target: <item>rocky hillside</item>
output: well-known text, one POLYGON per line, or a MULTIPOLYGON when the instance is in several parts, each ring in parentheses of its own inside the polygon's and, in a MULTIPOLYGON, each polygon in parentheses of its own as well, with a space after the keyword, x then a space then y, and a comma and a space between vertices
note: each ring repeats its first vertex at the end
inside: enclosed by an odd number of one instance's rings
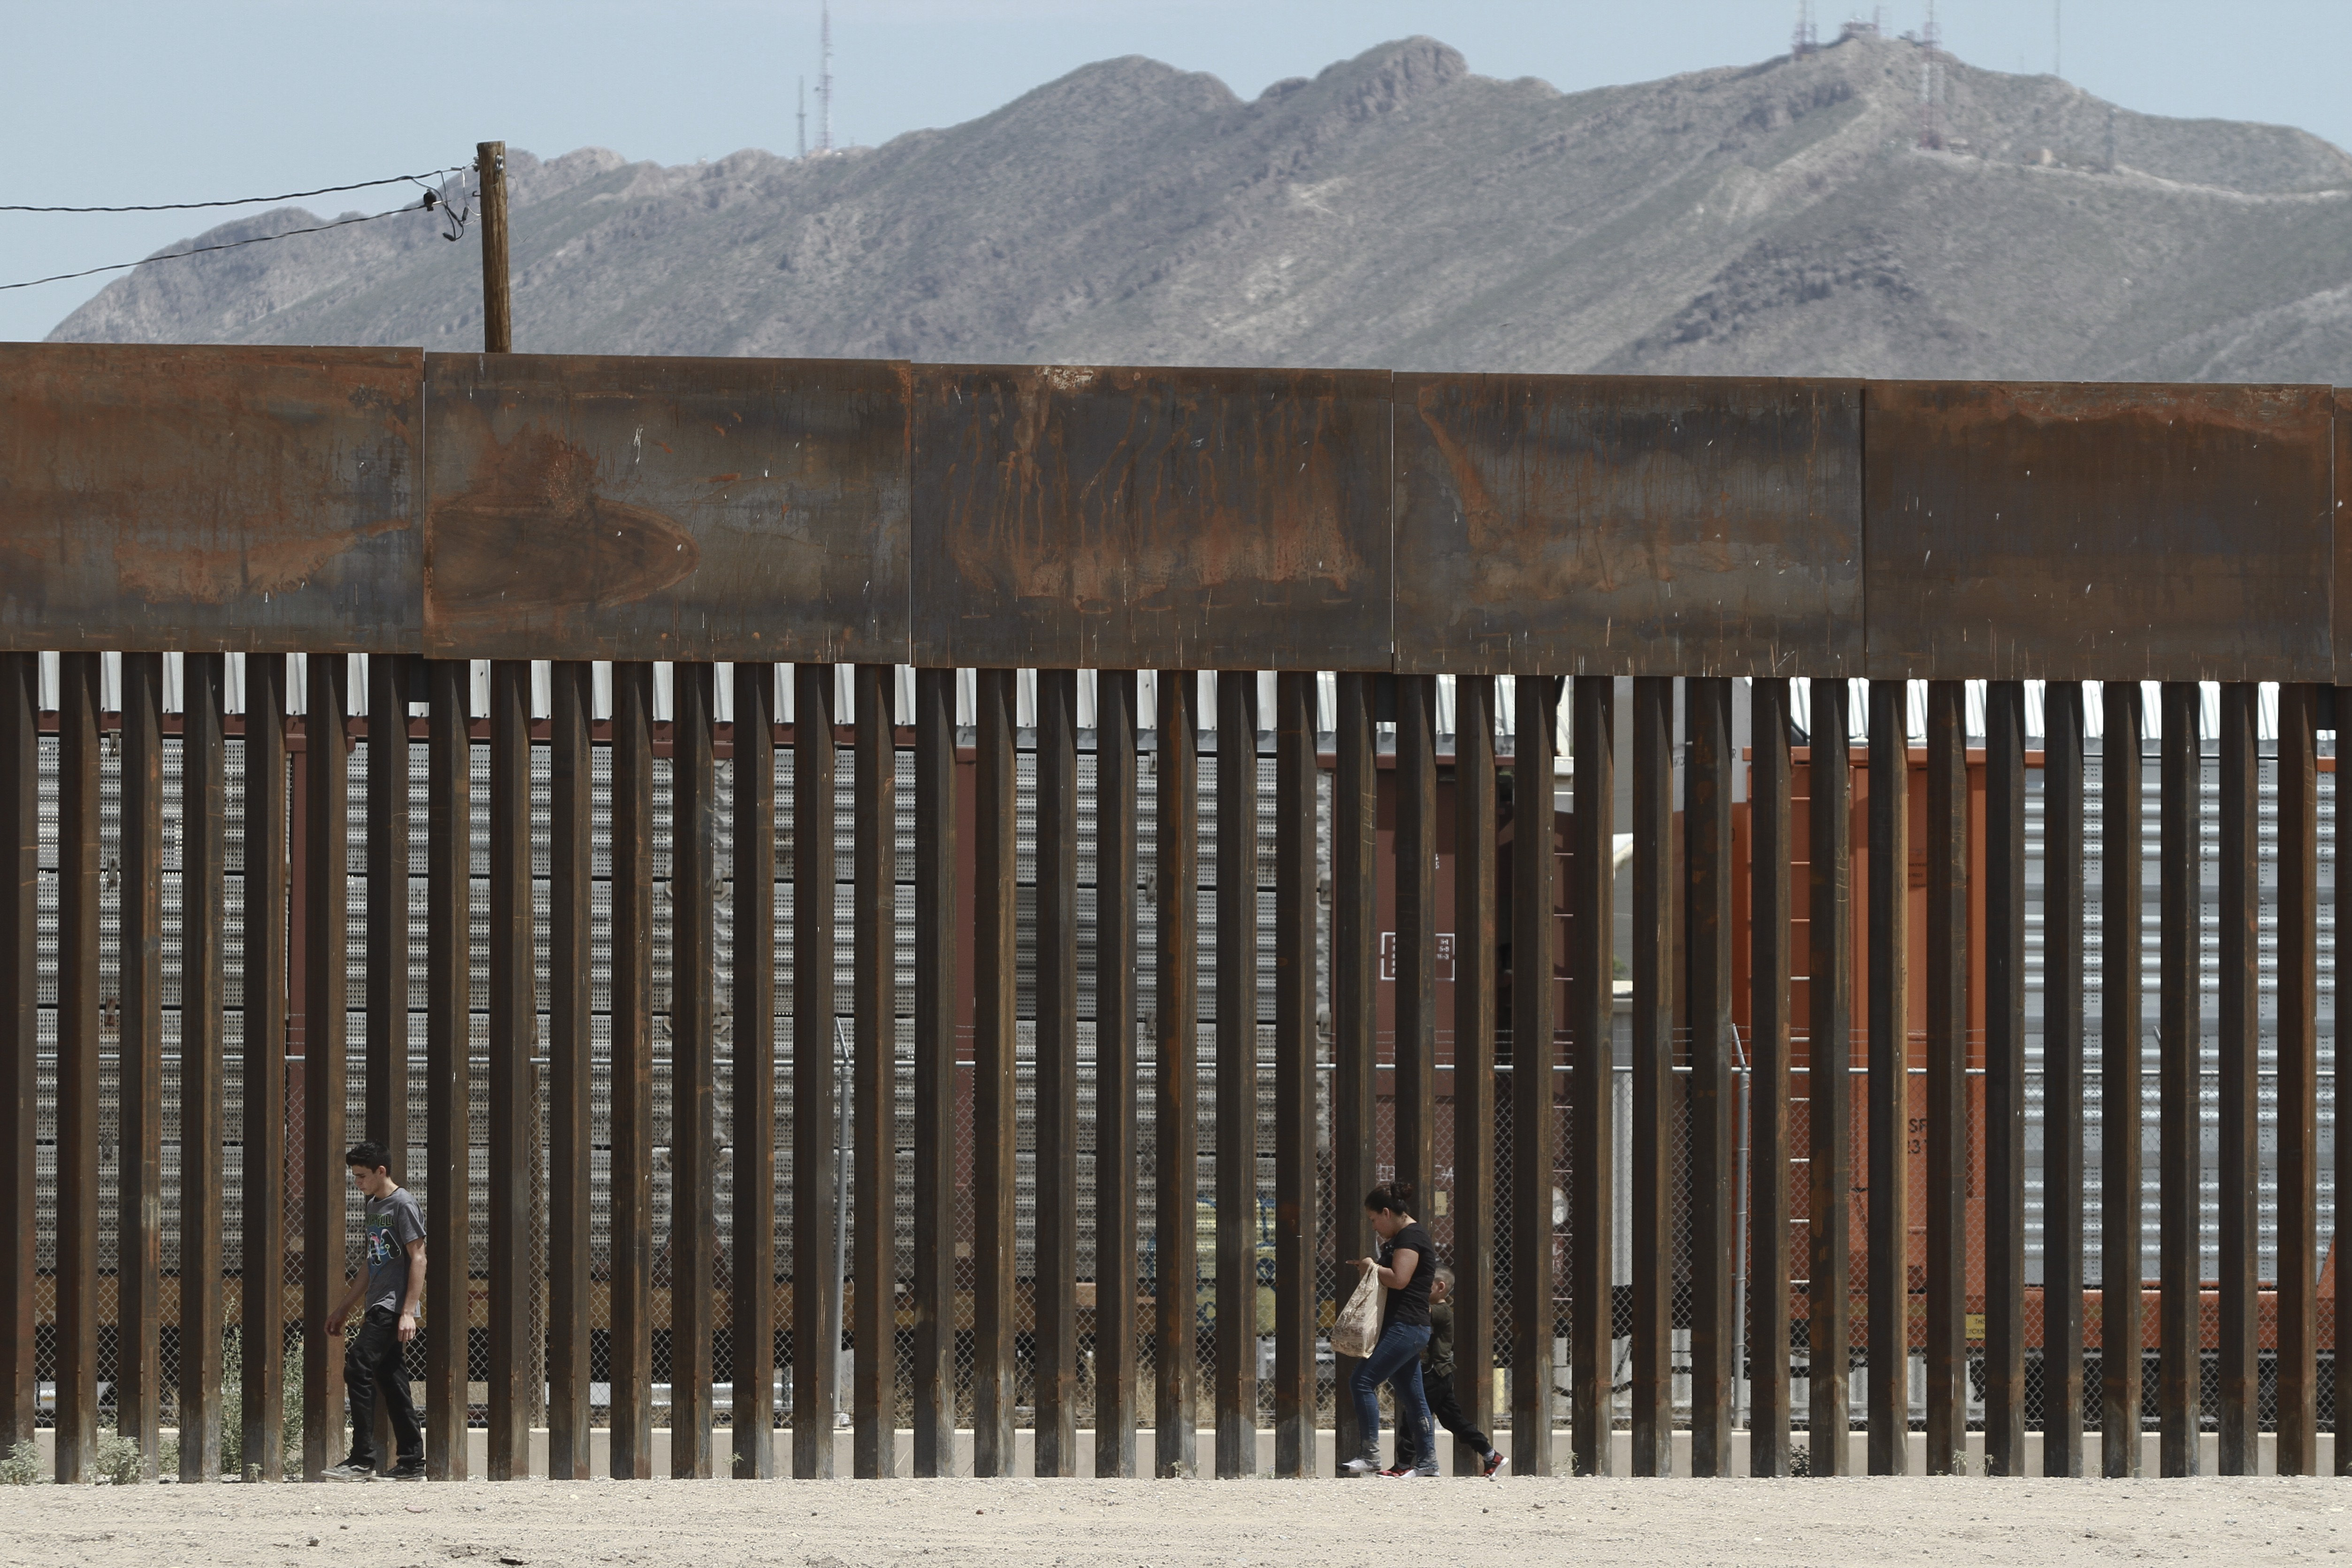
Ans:
MULTIPOLYGON (((2352 382, 2352 158, 2305 132, 2263 125, 2158 119, 2122 111, 2059 80, 1948 66, 1938 150, 1921 148, 1921 50, 1908 42, 1862 37, 1805 57, 1576 94, 1470 75, 1455 51, 1425 37, 1389 45, 1242 102, 1217 80, 1133 57, 1084 68, 977 120, 838 156, 795 161, 749 150, 715 163, 665 169, 600 151, 512 160, 517 348, 646 354, 892 356, 932 361, 1300 364, 1533 371, 2352 382)), ((478 344, 478 258, 423 215, 138 269, 59 325, 57 340, 478 344)), ((308 214, 281 211, 215 231, 207 239, 280 229, 308 214)))

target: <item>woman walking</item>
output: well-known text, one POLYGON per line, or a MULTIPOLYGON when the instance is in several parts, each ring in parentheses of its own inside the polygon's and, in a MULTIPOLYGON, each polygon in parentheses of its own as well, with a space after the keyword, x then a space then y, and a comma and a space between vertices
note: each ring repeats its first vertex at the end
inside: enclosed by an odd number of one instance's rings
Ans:
POLYGON ((1436 1476, 1435 1451, 1421 1374, 1421 1354, 1431 1339, 1430 1287, 1435 1263, 1430 1233, 1409 1213, 1414 1194, 1411 1184, 1398 1179, 1374 1188, 1365 1200, 1368 1219, 1381 1242, 1379 1256, 1360 1260, 1359 1269, 1375 1269, 1388 1291, 1381 1333, 1371 1355, 1358 1364, 1350 1382, 1364 1449, 1343 1467, 1352 1475, 1436 1476), (1379 1458, 1380 1418, 1377 1392, 1383 1381, 1391 1386, 1397 1411, 1397 1465, 1383 1471, 1379 1458))

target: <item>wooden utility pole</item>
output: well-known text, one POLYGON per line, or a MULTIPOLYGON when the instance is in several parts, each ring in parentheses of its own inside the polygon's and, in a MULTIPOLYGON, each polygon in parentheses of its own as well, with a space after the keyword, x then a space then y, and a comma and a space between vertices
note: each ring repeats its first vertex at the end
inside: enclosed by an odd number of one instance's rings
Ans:
POLYGON ((505 172, 506 147, 504 141, 487 141, 478 145, 485 311, 485 351, 492 353, 511 352, 512 345, 505 172))

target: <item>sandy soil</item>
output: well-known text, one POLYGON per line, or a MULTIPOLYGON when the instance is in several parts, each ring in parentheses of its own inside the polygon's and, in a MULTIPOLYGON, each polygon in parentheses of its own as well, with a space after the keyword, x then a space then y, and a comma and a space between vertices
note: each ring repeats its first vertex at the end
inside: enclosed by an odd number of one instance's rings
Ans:
POLYGON ((2099 1563, 2141 1561, 2244 1564, 2327 1562, 2352 1545, 2352 1482, 2303 1479, 2008 1483, 1982 1480, 1608 1481, 1451 1479, 1429 1482, 891 1481, 400 1485, 29 1490, 0 1495, 0 1563, 86 1568, 350 1563, 355 1568, 480 1564, 759 1564, 762 1568, 877 1564, 1209 1563, 1229 1565, 1575 1562, 1598 1564, 2099 1563))

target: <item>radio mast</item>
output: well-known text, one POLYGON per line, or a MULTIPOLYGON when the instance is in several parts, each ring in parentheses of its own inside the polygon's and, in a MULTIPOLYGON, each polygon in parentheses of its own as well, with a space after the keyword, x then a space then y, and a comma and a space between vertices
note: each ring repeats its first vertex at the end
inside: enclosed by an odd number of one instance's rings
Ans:
POLYGON ((821 68, 817 90, 820 118, 818 152, 828 154, 834 152, 833 118, 834 88, 831 63, 829 1, 821 7, 821 68))
POLYGON ((1945 138, 1938 114, 1938 101, 1942 95, 1944 75, 1939 56, 1940 37, 1937 22, 1934 0, 1928 0, 1926 23, 1922 37, 1919 146, 1927 149, 1942 149, 1945 145, 1945 138))

